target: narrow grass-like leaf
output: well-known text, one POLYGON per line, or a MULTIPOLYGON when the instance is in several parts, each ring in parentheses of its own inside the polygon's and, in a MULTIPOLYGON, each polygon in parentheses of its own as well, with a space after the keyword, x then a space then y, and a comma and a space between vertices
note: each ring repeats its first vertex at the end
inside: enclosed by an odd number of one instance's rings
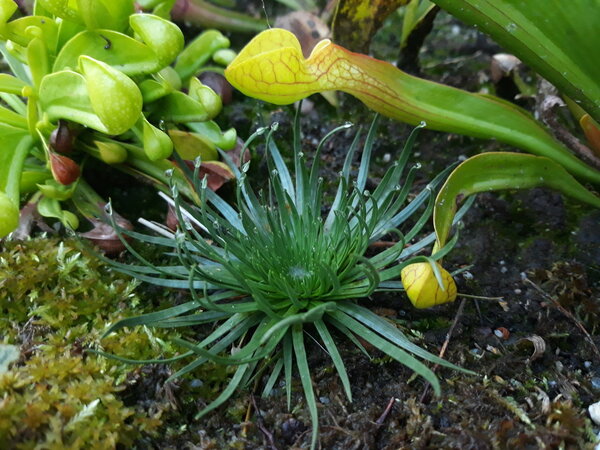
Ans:
POLYGON ((264 398, 271 394, 273 388, 279 377, 283 368, 284 361, 282 357, 278 358, 268 379, 264 387, 261 396, 264 398))
POLYGON ((160 311, 123 319, 113 324, 103 333, 102 338, 125 327, 131 327, 141 325, 150 325, 150 324, 172 318, 200 307, 200 304, 194 301, 192 301, 184 304, 169 308, 160 311))
POLYGON ((316 320, 314 324, 328 352, 337 371, 349 401, 352 401, 352 395, 350 381, 343 361, 332 336, 331 335, 325 324, 322 320, 316 320))
POLYGON ((298 372, 303 388, 312 423, 312 428, 311 449, 315 448, 317 443, 319 426, 316 399, 312 385, 312 379, 307 359, 306 351, 304 343, 303 328, 301 324, 297 324, 292 327, 292 337, 298 372))

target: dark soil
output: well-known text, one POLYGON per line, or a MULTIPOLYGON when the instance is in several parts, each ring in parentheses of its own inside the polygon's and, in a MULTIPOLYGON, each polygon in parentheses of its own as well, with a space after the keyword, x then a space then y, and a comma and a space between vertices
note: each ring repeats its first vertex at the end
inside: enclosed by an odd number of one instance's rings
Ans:
MULTIPOLYGON (((309 361, 317 394, 321 429, 319 440, 322 449, 397 449, 404 448, 485 449, 592 448, 599 430, 589 419, 586 407, 600 399, 600 315, 600 213, 570 201, 547 189, 480 195, 465 218, 457 246, 444 263, 449 270, 465 269, 456 278, 460 293, 497 298, 481 300, 459 298, 454 304, 423 311, 414 309, 402 294, 376 295, 364 302, 402 327, 420 345, 437 355, 452 328, 446 359, 479 374, 473 377, 446 369, 436 369, 442 383, 442 397, 435 397, 421 379, 413 377, 409 370, 372 349, 372 361, 339 336, 341 353, 348 369, 354 401, 349 403, 328 356, 318 346, 309 344, 309 361)), ((264 449, 307 448, 310 442, 310 422, 299 379, 296 383, 290 412, 287 408, 284 389, 275 389, 273 396, 263 400, 249 392, 239 394, 205 420, 193 421, 194 414, 211 399, 195 394, 195 379, 184 379, 171 387, 177 407, 165 412, 162 435, 138 441, 137 448, 184 449, 264 449)), ((438 17, 434 33, 427 39, 421 58, 425 77, 473 91, 489 87, 487 71, 491 55, 500 49, 492 42, 443 14, 438 17)), ((416 186, 426 184, 434 174, 456 161, 483 151, 498 150, 500 144, 423 130, 415 148, 414 159, 424 166, 416 186)), ((355 100, 344 96, 340 110, 336 111, 319 96, 312 97, 309 111, 302 116, 303 143, 308 156, 325 133, 347 120, 367 127, 373 115, 355 100)), ((279 142, 290 139, 292 108, 277 108, 249 100, 241 101, 240 94, 219 121, 235 127, 243 138, 259 126, 276 121, 280 123, 279 142)), ((393 160, 411 131, 410 127, 383 118, 374 154, 377 164, 369 181, 375 186, 389 159, 393 160)), ((163 369, 154 367, 139 371, 123 395, 130 405, 156 401, 153 386, 167 378, 163 369)), ((324 149, 324 177, 331 179, 341 168, 354 131, 337 135, 324 149)), ((383 29, 372 46, 377 56, 397 55, 393 22, 383 29)), ((256 180, 263 179, 259 148, 253 169, 256 180)))
MULTIPOLYGON (((321 424, 319 442, 323 449, 470 448, 474 449, 551 448, 591 448, 598 430, 587 415, 587 406, 600 398, 599 310, 600 302, 600 214, 544 188, 527 191, 480 195, 465 218, 457 246, 444 263, 450 269, 466 269, 457 278, 460 293, 501 298, 488 300, 458 299, 455 304, 424 311, 414 310, 403 295, 376 295, 366 301, 376 311, 395 321, 431 352, 438 353, 455 321, 445 358, 479 374, 474 377, 438 368, 444 393, 438 398, 404 367, 373 351, 373 361, 339 338, 353 388, 354 403, 348 402, 328 356, 315 345, 309 350, 321 424)), ((305 448, 310 441, 310 422, 298 379, 291 411, 287 409, 283 388, 265 401, 246 391, 203 422, 186 421, 209 399, 198 398, 173 413, 163 438, 146 443, 152 448, 305 448)), ((426 77, 474 91, 489 87, 487 72, 490 56, 500 49, 492 42, 445 15, 438 16, 436 30, 426 42, 421 58, 426 77)), ((419 181, 425 184, 434 174, 456 161, 482 151, 499 150, 500 144, 426 131, 421 133, 413 158, 425 166, 419 181)), ((341 109, 336 112, 321 98, 315 95, 302 119, 303 141, 307 155, 324 134, 347 119, 366 127, 373 116, 353 99, 344 96, 341 109)), ((242 134, 274 121, 280 122, 279 143, 290 136, 292 110, 245 101, 228 108, 228 121, 242 134)), ((386 119, 381 121, 375 153, 378 164, 369 182, 375 185, 386 164, 400 150, 412 128, 386 119)), ((323 176, 331 178, 340 170, 354 131, 340 134, 325 147, 323 176)), ((393 34, 384 27, 372 47, 384 53, 395 43, 393 34)), ((260 164, 255 164, 255 173, 261 174, 260 164)))

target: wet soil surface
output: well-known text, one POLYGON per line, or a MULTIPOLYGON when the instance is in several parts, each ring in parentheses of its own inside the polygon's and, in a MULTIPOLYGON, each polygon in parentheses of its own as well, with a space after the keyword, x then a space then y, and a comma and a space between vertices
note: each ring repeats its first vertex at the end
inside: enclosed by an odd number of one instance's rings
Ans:
MULTIPOLYGON (((372 361, 338 336, 352 386, 353 402, 349 402, 328 356, 318 346, 309 344, 309 361, 317 397, 321 428, 319 442, 323 449, 466 448, 474 449, 551 448, 592 448, 599 430, 590 419, 586 407, 600 399, 599 307, 600 301, 600 213, 575 203, 548 189, 482 194, 465 217, 458 244, 444 264, 451 270, 464 269, 457 277, 459 292, 496 299, 459 299, 453 304, 424 311, 415 311, 401 294, 378 294, 362 302, 400 326, 418 344, 437 354, 452 331, 444 358, 478 374, 472 376, 444 369, 436 369, 442 383, 442 395, 436 398, 420 378, 414 378, 409 370, 372 349, 372 361)), ((310 442, 310 422, 299 379, 295 381, 292 409, 288 410, 282 385, 267 400, 248 392, 241 393, 207 419, 196 423, 192 417, 209 399, 190 396, 170 416, 163 438, 147 440, 139 445, 157 448, 306 448, 310 442)), ((435 31, 426 41, 421 60, 425 77, 473 91, 489 86, 488 69, 491 55, 499 50, 497 45, 445 15, 439 16, 435 31)), ((482 151, 507 149, 499 144, 423 130, 415 147, 414 160, 424 164, 416 185, 424 186, 435 173, 455 162, 482 151)), ((344 96, 337 112, 320 97, 313 97, 302 119, 303 145, 308 155, 325 133, 347 120, 367 127, 372 117, 356 100, 344 96)), ((279 140, 289 139, 293 110, 286 108, 279 109, 253 102, 234 103, 228 110, 226 121, 243 135, 274 121, 280 122, 279 140)), ((374 152, 377 164, 369 182, 375 185, 390 159, 394 160, 412 128, 383 118, 374 152)), ((325 147, 323 176, 331 180, 340 169, 355 131, 337 134, 325 147)), ((394 34, 383 29, 373 46, 384 54, 396 45, 394 34)), ((257 175, 262 169, 258 155, 254 170, 257 175)), ((180 386, 185 392, 191 381, 183 379, 180 386)))
MULTIPOLYGON (((444 358, 478 374, 467 375, 446 369, 436 369, 442 385, 442 395, 438 397, 408 369, 369 347, 372 360, 337 335, 352 386, 353 402, 348 401, 328 355, 315 344, 308 343, 309 362, 317 395, 321 430, 318 442, 323 449, 467 448, 472 449, 592 448, 600 429, 591 422, 586 407, 600 400, 599 308, 600 302, 600 213, 570 201, 547 189, 480 195, 464 219, 457 246, 444 263, 449 270, 465 270, 456 277, 460 293, 496 298, 490 300, 459 299, 453 304, 424 311, 415 310, 402 294, 378 294, 362 302, 397 324, 420 345, 437 355, 452 330, 444 358)), ((170 386, 177 407, 164 412, 165 424, 163 434, 138 441, 137 448, 186 449, 263 449, 306 448, 310 442, 310 422, 299 379, 295 381, 292 408, 288 411, 284 386, 279 386, 267 400, 248 391, 237 394, 227 404, 199 422, 192 417, 212 399, 195 393, 198 380, 189 378, 170 386)), ((426 42, 421 61, 425 77, 473 91, 486 87, 490 55, 499 50, 495 44, 444 15, 438 17, 437 30, 426 42)), ((424 130, 414 150, 414 160, 424 166, 415 186, 424 186, 440 169, 479 152, 506 148, 498 144, 424 130)), ((338 112, 316 95, 302 118, 303 144, 309 156, 325 133, 347 120, 367 127, 373 116, 356 101, 343 96, 338 112)), ((279 121, 279 142, 290 138, 292 108, 275 108, 252 101, 234 102, 219 121, 235 127, 245 137, 259 126, 279 121)), ((394 159, 411 131, 411 127, 385 119, 381 121, 375 151, 376 166, 369 181, 374 186, 390 160, 394 159)), ((129 404, 146 405, 157 400, 154 385, 163 384, 169 373, 160 367, 150 366, 139 372, 138 380, 123 393, 129 404)), ((354 131, 337 134, 325 147, 323 176, 330 180, 340 170, 354 131)), ((373 45, 383 55, 396 45, 392 31, 384 29, 373 45)), ((259 147, 253 170, 256 180, 263 179, 259 147)), ((214 383, 213 396, 225 384, 214 383)))
MULTIPOLYGON (((453 304, 424 311, 415 310, 402 294, 378 294, 362 302, 397 324, 420 345, 437 355, 452 328, 445 359, 477 373, 476 377, 438 368, 443 394, 436 398, 420 378, 415 378, 409 370, 371 348, 372 361, 337 335, 352 385, 353 402, 348 401, 329 357, 316 345, 309 344, 309 361, 319 405, 321 449, 469 448, 591 448, 598 430, 589 419, 586 407, 600 399, 600 364, 598 324, 600 297, 600 213, 574 203, 547 189, 480 195, 465 218, 457 246, 444 263, 450 270, 465 269, 457 278, 460 293, 501 298, 480 300, 459 299, 453 304)), ((283 385, 265 400, 244 392, 202 422, 194 422, 192 417, 209 399, 197 398, 174 413, 165 439, 151 440, 153 448, 306 448, 310 442, 310 422, 299 379, 295 381, 292 408, 288 411, 283 385)), ((415 159, 428 166, 418 184, 424 185, 434 171, 487 144, 478 141, 426 131, 420 136, 415 159)), ((382 169, 406 139, 411 128, 383 120, 375 153, 382 169)), ((304 148, 313 148, 320 137, 341 121, 320 118, 320 109, 328 106, 318 103, 313 111, 303 118, 304 148)), ((324 149, 325 175, 339 172, 352 132, 337 137, 324 149)), ((282 135, 286 135, 291 110, 260 111, 263 118, 280 121, 282 135)), ((370 182, 377 184, 377 167, 370 182)))

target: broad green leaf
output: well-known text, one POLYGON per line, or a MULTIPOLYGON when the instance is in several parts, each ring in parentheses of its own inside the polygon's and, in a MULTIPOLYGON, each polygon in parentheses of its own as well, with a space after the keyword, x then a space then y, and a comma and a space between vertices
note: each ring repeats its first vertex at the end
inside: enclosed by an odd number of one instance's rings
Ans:
POLYGON ((32 140, 28 135, 28 131, 0 123, 0 192, 4 192, 16 203, 18 203, 19 197, 19 181, 24 162, 32 144, 32 140))
POLYGON ((223 132, 218 125, 213 121, 206 121, 204 122, 191 122, 186 124, 188 127, 208 140, 218 147, 224 150, 230 150, 235 147, 237 140, 237 133, 234 127, 223 132))
POLYGON ((20 128, 27 128, 27 122, 26 118, 19 114, 7 108, 0 106, 0 123, 20 128))
POLYGON ((60 183, 53 179, 48 179, 44 184, 38 184, 38 189, 44 196, 61 201, 66 200, 72 197, 75 190, 77 186, 77 183, 73 183, 69 185, 64 185, 60 183))
POLYGON ((161 68, 171 64, 182 50, 184 46, 184 38, 180 29, 172 22, 151 14, 134 14, 129 17, 130 26, 141 38, 148 47, 153 50, 157 58, 161 68))
POLYGON ((208 114, 203 105, 184 93, 179 91, 175 91, 152 103, 153 111, 152 115, 160 119, 177 123, 194 122, 201 122, 208 119, 208 114))
POLYGON ((80 66, 84 76, 91 105, 94 111, 108 130, 108 134, 120 134, 130 129, 137 121, 140 116, 142 107, 142 96, 135 82, 126 75, 106 64, 86 56, 80 56, 80 66))
POLYGON ((6 26, 6 34, 5 39, 13 41, 26 48, 31 39, 36 37, 42 39, 51 53, 56 52, 58 37, 58 32, 59 28, 56 22, 48 17, 40 16, 27 16, 9 22, 6 26))
POLYGON ((43 78, 49 71, 49 57, 47 48, 42 39, 36 37, 30 41, 27 47, 27 56, 29 68, 34 86, 38 88, 43 78))
POLYGON ((37 206, 38 211, 43 217, 54 218, 58 219, 66 227, 73 229, 77 229, 79 224, 79 220, 76 215, 69 211, 62 209, 60 203, 57 199, 46 197, 42 197, 37 206))
POLYGON ((507 189, 525 189, 541 186, 553 188, 581 202, 600 209, 600 198, 589 191, 578 182, 562 167, 548 158, 529 155, 505 152, 493 152, 475 156, 463 162, 452 172, 438 194, 434 211, 434 225, 437 237, 436 247, 440 248, 445 245, 458 204, 465 198, 476 193, 507 189))
POLYGON ((147 157, 152 161, 158 161, 169 157, 173 150, 173 143, 167 134, 151 124, 142 115, 143 121, 143 147, 147 157))
POLYGON ((109 30, 98 30, 94 31, 85 31, 80 33, 66 43, 58 55, 54 64, 54 71, 68 69, 75 70, 78 66, 79 56, 85 55, 103 62, 128 75, 134 75, 151 73, 160 69, 160 63, 154 52, 146 45, 124 34, 109 30))
POLYGON ((11 75, 4 73, 0 74, 0 92, 4 92, 19 95, 21 95, 23 88, 28 85, 23 81, 11 75))
POLYGON ((11 200, 8 195, 0 190, 0 239, 6 236, 17 228, 19 221, 20 212, 18 204, 11 200))
POLYGON ((193 161, 196 157, 201 157, 202 161, 210 161, 218 159, 218 153, 214 144, 200 134, 179 130, 173 129, 169 131, 169 135, 177 152, 182 159, 193 161))
POLYGON ((153 79, 147 79, 138 84, 142 95, 144 104, 150 103, 159 99, 173 92, 173 89, 166 83, 162 83, 157 81, 153 79))
POLYGON ((6 24, 11 17, 16 11, 18 9, 18 5, 12 0, 0 0, 0 30, 2 29, 2 25, 6 24))
POLYGON ((212 119, 220 113, 222 109, 222 101, 220 96, 214 92, 212 88, 201 83, 198 78, 193 77, 190 81, 188 89, 188 96, 202 104, 207 112, 209 119, 212 119))
POLYGON ((42 8, 54 15, 63 19, 78 23, 84 23, 78 11, 74 6, 76 6, 74 0, 36 0, 36 4, 39 3, 42 8))
POLYGON ((600 56, 598 50, 600 46, 599 18, 600 4, 599 0, 529 0, 525 1, 505 0, 432 0, 458 18, 477 27, 490 35, 507 50, 513 53, 552 83, 564 94, 573 99, 595 119, 600 122, 600 56))
POLYGON ((123 31, 127 28, 129 16, 134 12, 134 6, 132 0, 77 0, 78 9, 81 17, 89 29, 107 28, 119 31, 123 31))
POLYGON ((494 138, 536 154, 553 159, 575 175, 600 184, 600 172, 585 164, 551 136, 532 116, 523 109, 494 97, 475 94, 408 75, 391 64, 360 54, 351 52, 327 40, 321 41, 313 50, 309 58, 305 59, 302 55, 299 42, 292 33, 281 29, 271 29, 261 33, 247 45, 225 71, 225 75, 232 85, 247 95, 278 104, 289 104, 315 93, 330 90, 341 90, 355 96, 372 109, 394 119, 416 125, 425 120, 428 127, 436 130, 463 134, 484 139, 494 138))
POLYGON ((35 192, 38 188, 37 184, 41 184, 52 178, 52 174, 48 169, 40 167, 38 168, 28 168, 26 167, 21 174, 20 183, 20 194, 27 194, 35 192))
POLYGON ((40 103, 49 120, 54 122, 59 119, 65 119, 73 121, 89 127, 101 132, 108 133, 108 129, 96 114, 92 106, 87 90, 85 78, 81 74, 68 70, 64 70, 47 75, 42 81, 39 93, 40 103))
POLYGON ((220 49, 229 47, 230 43, 228 39, 218 30, 206 30, 189 43, 178 56, 175 64, 175 68, 181 79, 185 82, 192 76, 210 59, 214 52, 220 49))
POLYGON ((58 53, 70 40, 78 34, 86 30, 83 24, 63 20, 59 22, 58 43, 54 53, 58 53))

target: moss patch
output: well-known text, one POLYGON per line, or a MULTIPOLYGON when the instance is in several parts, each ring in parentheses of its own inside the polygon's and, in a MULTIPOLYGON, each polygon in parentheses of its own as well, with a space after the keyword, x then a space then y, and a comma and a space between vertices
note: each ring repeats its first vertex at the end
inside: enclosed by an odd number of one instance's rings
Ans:
MULTIPOLYGON (((110 271, 74 241, 59 242, 55 240, 40 239, 23 242, 8 242, 0 253, 0 335, 2 343, 17 345, 22 355, 8 372, 0 375, 0 441, 8 448, 112 448, 119 444, 128 446, 145 435, 154 435, 162 422, 161 416, 169 403, 153 402, 151 407, 138 402, 126 405, 120 393, 137 380, 133 375, 137 368, 86 351, 97 346, 102 332, 108 324, 125 317, 146 312, 135 291, 136 283, 110 271)), ((163 339, 143 329, 134 329, 102 340, 104 351, 134 358, 154 358, 161 354, 168 356, 173 353, 163 339)))

